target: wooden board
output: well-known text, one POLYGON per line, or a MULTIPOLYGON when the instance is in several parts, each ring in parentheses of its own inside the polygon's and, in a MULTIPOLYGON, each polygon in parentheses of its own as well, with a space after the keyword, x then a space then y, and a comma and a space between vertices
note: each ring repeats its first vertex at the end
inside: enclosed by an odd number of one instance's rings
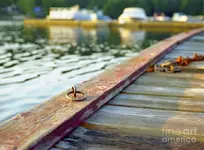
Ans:
MULTIPOLYGON (((182 53, 180 52, 187 53, 193 53, 194 54, 195 53, 199 54, 203 54, 204 49, 203 51, 203 49, 190 49, 186 48, 188 49, 181 48, 177 48, 173 50, 173 52, 177 52, 182 53)), ((192 56, 193 56, 193 55, 192 54, 192 56)))
POLYGON ((168 96, 154 95, 150 95, 134 94, 130 94, 122 93, 124 94, 120 94, 108 103, 108 105, 117 106, 129 107, 146 108, 154 109, 167 110, 185 111, 198 112, 204 112, 204 100, 201 98, 189 98, 168 96))
POLYGON ((138 94, 155 95, 168 96, 185 97, 189 97, 204 98, 204 88, 193 88, 195 87, 189 88, 190 87, 184 88, 172 87, 148 85, 137 85, 133 84, 131 85, 123 91, 123 93, 138 94))
MULTIPOLYGON (((125 149, 123 148, 132 149, 199 149, 203 149, 204 145, 204 99, 204 72, 202 71, 204 64, 203 62, 195 62, 183 68, 181 73, 146 73, 141 76, 119 94, 115 97, 83 124, 83 129, 79 128, 69 136, 65 138, 59 143, 55 147, 63 149, 63 147, 59 147, 60 143, 61 145, 74 146, 71 148, 94 149, 125 149), (179 142, 174 143, 170 142, 165 143, 162 139, 171 139, 172 137, 183 138, 195 138, 197 143, 189 142, 191 143, 179 142), (177 132, 166 134, 166 131, 182 131, 190 129, 189 130, 196 130, 196 133, 192 135, 180 134, 177 132), (121 142, 127 140, 120 137, 120 135, 130 137, 129 142, 134 145, 123 144, 126 145, 121 148, 121 142), (159 143, 152 145, 153 140, 159 143)), ((180 45, 188 45, 181 49, 176 48, 164 58, 169 57, 175 58, 175 56, 182 54, 187 56, 192 54, 191 50, 200 45, 192 43, 194 46, 188 46, 190 42, 188 42, 180 45)), ((158 62, 162 62, 166 59, 164 59, 158 62)), ((203 53, 202 49, 198 50, 203 53)))
POLYGON ((189 41, 184 42, 183 45, 185 46, 196 47, 203 48, 203 46, 202 42, 196 42, 188 40, 189 41))
POLYGON ((204 80, 204 76, 203 73, 188 72, 176 73, 159 73, 155 72, 157 73, 153 72, 155 73, 149 72, 151 73, 146 73, 142 76, 155 76, 168 77, 170 81, 172 77, 173 78, 184 79, 190 80, 188 79, 193 79, 204 80))
MULTIPOLYGON (((203 29, 198 29, 187 33, 183 33, 167 39, 141 52, 141 54, 109 70, 104 72, 98 76, 78 85, 77 86, 78 90, 87 94, 87 100, 80 102, 73 102, 67 99, 66 95, 69 89, 52 98, 47 102, 27 112, 22 113, 1 124, 0 125, 0 149, 5 150, 35 149, 34 150, 48 149, 59 140, 71 132, 82 123, 97 110, 100 108, 146 71, 146 70, 150 65, 155 63, 174 48, 177 44, 194 35, 203 31, 203 29)), ((87 127, 100 127, 123 133, 131 133, 135 135, 140 133, 143 135, 148 134, 161 136, 161 129, 164 127, 179 128, 183 129, 184 127, 192 128, 192 124, 201 130, 197 136, 199 139, 203 139, 203 129, 200 127, 203 126, 203 114, 199 113, 159 110, 155 110, 139 108, 133 108, 114 106, 106 106, 84 124, 87 127), (185 124, 185 126, 180 125, 185 124)), ((166 96, 173 96, 186 98, 190 97, 199 99, 200 98, 204 98, 204 89, 199 87, 186 88, 180 87, 170 87, 147 85, 138 85, 132 84, 122 92, 129 94, 157 95, 166 96)), ((193 84, 197 84, 195 80, 193 84)))
POLYGON ((165 56, 166 57, 171 57, 178 58, 176 57, 181 56, 185 58, 186 57, 190 57, 191 59, 194 55, 194 53, 197 53, 199 55, 204 55, 204 51, 200 52, 198 52, 191 50, 193 51, 185 52, 185 50, 182 54, 182 51, 175 51, 165 56))
POLYGON ((97 110, 115 96, 133 81, 139 77, 149 66, 149 65, 153 64, 163 57, 167 53, 173 49, 177 44, 185 40, 198 33, 203 32, 203 29, 198 29, 187 33, 183 33, 172 37, 160 42, 153 46, 141 52, 141 54, 109 70, 104 72, 98 76, 91 79, 81 84, 77 85, 78 90, 86 93, 87 97, 86 101, 78 102, 73 102, 67 99, 66 96, 67 92, 72 89, 69 89, 56 96, 52 98, 47 102, 27 112, 22 113, 5 122, 0 125, 0 149, 8 150, 19 149, 33 149, 37 150, 42 149, 48 149, 55 143, 68 134, 81 124, 85 120, 97 110))
POLYGON ((191 87, 204 88, 204 80, 194 79, 185 79, 177 78, 173 78, 169 80, 169 77, 167 76, 154 76, 156 75, 150 76, 152 75, 146 76, 145 75, 140 77, 134 82, 134 84, 141 85, 153 85, 157 86, 172 87, 179 87, 183 88, 188 87, 190 88, 191 87))
MULTIPOLYGON (((93 129, 97 129, 109 131, 115 133, 122 133, 134 136, 143 136, 158 137, 169 136, 165 134, 166 129, 172 129, 172 130, 176 129, 180 130, 189 129, 194 129, 195 126, 198 132, 194 135, 197 139, 197 141, 203 142, 204 138, 204 114, 202 113, 184 112, 180 111, 160 110, 153 109, 135 108, 126 107, 112 106, 105 106, 101 109, 90 118, 86 122, 83 126, 87 128, 93 129)), ((181 132, 180 136, 184 136, 181 132)), ((168 135, 172 137, 172 134, 168 135)), ((192 135, 187 135, 190 137, 192 135)))
POLYGON ((198 50, 192 50, 194 49, 189 50, 181 49, 183 50, 175 49, 171 52, 173 53, 169 53, 173 55, 174 54, 180 54, 182 56, 184 54, 188 54, 193 55, 191 57, 195 56, 194 55, 194 53, 197 53, 199 55, 204 55, 204 50, 196 51, 198 50))
POLYGON ((198 42, 204 42, 204 36, 194 36, 196 37, 192 37, 190 40, 198 42))
POLYGON ((203 47, 197 47, 189 45, 181 45, 179 46, 174 50, 178 49, 183 50, 185 50, 188 51, 186 50, 195 51, 193 50, 198 51, 203 51, 203 47))
POLYGON ((68 137, 66 137, 61 141, 52 149, 49 150, 65 150, 69 149, 74 150, 133 150, 137 149, 142 150, 156 150, 177 149, 181 148, 186 149, 190 148, 190 149, 194 148, 198 149, 202 149, 203 145, 199 143, 191 144, 186 143, 180 144, 166 143, 162 142, 162 138, 160 137, 137 136, 133 136, 125 134, 118 133, 114 133, 102 130, 89 129, 82 127, 80 127, 75 131, 68 137))

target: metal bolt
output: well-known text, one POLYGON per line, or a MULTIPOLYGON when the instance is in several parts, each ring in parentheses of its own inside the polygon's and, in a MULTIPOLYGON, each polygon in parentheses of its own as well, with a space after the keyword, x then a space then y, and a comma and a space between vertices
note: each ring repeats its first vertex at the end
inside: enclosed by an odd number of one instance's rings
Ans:
POLYGON ((87 96, 84 92, 80 91, 77 90, 75 86, 72 86, 72 91, 70 91, 66 94, 66 98, 73 101, 82 101, 86 99, 87 97, 87 96))

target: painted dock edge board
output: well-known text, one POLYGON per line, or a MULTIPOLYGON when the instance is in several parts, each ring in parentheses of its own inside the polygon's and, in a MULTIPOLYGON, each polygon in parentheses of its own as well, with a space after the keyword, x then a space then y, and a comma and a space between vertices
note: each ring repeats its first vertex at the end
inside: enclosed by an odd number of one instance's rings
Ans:
POLYGON ((134 22, 122 24, 118 23, 118 21, 105 22, 103 21, 82 21, 64 20, 57 20, 41 19, 31 18, 28 18, 24 19, 24 25, 44 26, 51 25, 67 26, 84 27, 88 27, 95 28, 101 26, 108 26, 112 28, 122 27, 133 28, 135 29, 136 27, 148 29, 148 28, 161 29, 159 28, 167 29, 169 29, 168 30, 173 28, 176 29, 191 29, 200 28, 204 27, 204 25, 203 23, 199 23, 181 22, 156 22, 152 21, 144 22, 137 21, 139 22, 134 22))
POLYGON ((66 99, 67 90, 56 96, 52 98, 48 101, 40 105, 29 111, 20 114, 1 124, 0 125, 0 150, 11 150, 30 149, 35 150, 44 149, 48 149, 58 141, 66 135, 70 133, 96 111, 120 92, 127 86, 144 73, 149 66, 150 65, 155 63, 174 48, 178 44, 183 41, 191 37, 196 34, 200 33, 204 31, 204 29, 197 29, 191 31, 179 34, 169 38, 154 45, 141 52, 139 56, 134 57, 115 67, 102 73, 100 75, 82 83, 77 85, 77 90, 84 91, 87 95, 87 100, 80 102, 72 102, 66 99))

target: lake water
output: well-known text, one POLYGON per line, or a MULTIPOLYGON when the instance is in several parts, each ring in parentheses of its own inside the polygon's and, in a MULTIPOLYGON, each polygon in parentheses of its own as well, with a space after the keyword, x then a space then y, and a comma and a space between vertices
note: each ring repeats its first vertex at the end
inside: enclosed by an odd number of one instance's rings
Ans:
POLYGON ((117 29, 102 28, 96 29, 86 29, 66 27, 52 26, 44 28, 30 27, 24 27, 22 23, 0 22, 0 103, 0 122, 18 113, 28 110, 41 103, 44 102, 54 95, 64 90, 69 88, 73 85, 88 79, 98 74, 104 70, 130 57, 137 55, 145 48, 172 35, 172 33, 164 32, 150 32, 139 30, 133 30, 121 28, 117 29))

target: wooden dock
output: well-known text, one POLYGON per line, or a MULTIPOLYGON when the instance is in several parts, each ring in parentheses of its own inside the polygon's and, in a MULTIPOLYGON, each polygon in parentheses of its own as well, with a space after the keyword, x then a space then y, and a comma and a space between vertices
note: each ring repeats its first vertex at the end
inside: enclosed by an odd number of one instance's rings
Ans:
MULTIPOLYGON (((204 145, 204 62, 195 62, 183 68, 181 73, 161 73, 155 72, 145 73, 142 75, 110 101, 105 106, 92 116, 83 124, 75 130, 72 134, 67 136, 59 142, 52 148, 49 150, 64 150, 66 149, 87 150, 91 149, 104 150, 108 149, 113 150, 136 150, 140 149, 144 150, 151 149, 159 150, 168 149, 183 149, 188 150, 192 149, 199 150, 203 149, 204 145)), ((173 59, 180 55, 191 57, 196 53, 204 55, 204 32, 198 35, 193 37, 181 44, 177 46, 158 63, 160 63, 167 59, 173 59)))
POLYGON ((41 26, 39 27, 52 26, 69 26, 74 27, 91 28, 95 28, 105 26, 112 28, 117 28, 121 27, 130 28, 136 29, 134 28, 151 29, 164 29, 168 30, 177 29, 186 29, 184 30, 191 29, 200 28, 204 27, 204 25, 202 22, 198 23, 184 22, 163 22, 153 21, 141 22, 141 21, 129 23, 122 24, 118 23, 118 21, 105 22, 103 21, 82 21, 64 20, 58 20, 40 19, 25 19, 24 21, 24 25, 41 26))
POLYGON ((79 91, 84 91, 87 95, 87 100, 80 102, 71 102, 66 99, 66 91, 54 97, 49 101, 37 107, 32 110, 18 115, 0 125, 0 149, 5 150, 14 150, 29 149, 42 150, 46 149, 55 150, 117 150, 133 150, 140 149, 144 150, 151 149, 159 150, 168 149, 189 149, 201 150, 204 146, 204 61, 191 63, 190 65, 183 67, 181 72, 175 73, 145 72, 148 67, 153 64, 162 62, 168 59, 173 59, 180 55, 192 57, 194 53, 196 53, 204 55, 204 29, 198 29, 190 32, 182 33, 167 39, 143 51, 140 55, 129 60, 110 70, 103 73, 99 76, 88 81, 78 85, 79 91), (90 116, 89 120, 85 120, 90 116))

